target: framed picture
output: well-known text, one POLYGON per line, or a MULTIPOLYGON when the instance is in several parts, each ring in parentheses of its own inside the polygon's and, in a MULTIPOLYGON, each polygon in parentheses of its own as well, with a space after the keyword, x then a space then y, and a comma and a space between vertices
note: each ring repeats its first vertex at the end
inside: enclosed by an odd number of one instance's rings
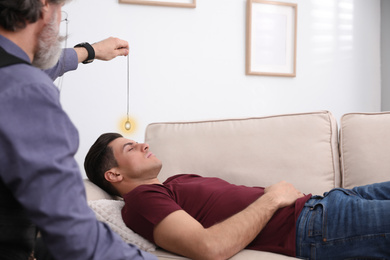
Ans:
POLYGON ((247 0, 247 12, 246 55, 246 75, 277 76, 296 77, 296 49, 297 27, 297 4, 267 1, 263 0, 247 0))
POLYGON ((176 7, 180 7, 195 8, 196 6, 196 0, 119 0, 120 3, 136 4, 149 5, 165 6, 176 7))

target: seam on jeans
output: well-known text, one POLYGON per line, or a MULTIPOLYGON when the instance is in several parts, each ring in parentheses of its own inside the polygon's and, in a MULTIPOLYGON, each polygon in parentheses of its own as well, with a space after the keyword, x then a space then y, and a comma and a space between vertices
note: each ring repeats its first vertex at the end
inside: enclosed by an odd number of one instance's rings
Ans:
POLYGON ((370 257, 354 257, 352 258, 346 258, 342 260, 386 260, 386 258, 370 257))
POLYGON ((308 220, 309 221, 308 224, 308 237, 312 237, 315 236, 314 225, 316 215, 317 215, 316 211, 312 210, 314 209, 312 208, 308 211, 311 212, 310 217, 308 220))
POLYGON ((314 237, 319 236, 323 237, 324 231, 324 218, 325 206, 324 204, 319 202, 311 207, 311 218, 309 224, 309 237, 314 237), (315 222, 319 216, 320 219, 321 217, 321 225, 316 231, 314 228, 315 222), (322 212, 318 212, 319 209, 316 208, 319 207, 321 211, 322 212), (322 217, 321 215, 322 213, 322 217))
MULTIPOLYGON (((336 246, 346 246, 344 245, 352 242, 353 244, 354 240, 355 240, 364 241, 362 242, 369 240, 376 239, 379 237, 383 237, 381 238, 385 239, 390 236, 390 233, 383 233, 379 234, 359 235, 355 236, 346 238, 342 238, 330 240, 315 245, 321 248, 323 246, 331 246, 329 247, 336 246)), ((365 256, 360 256, 358 257, 351 257, 343 258, 343 260, 385 260, 388 258, 379 257, 375 257, 369 256, 371 257, 365 256)), ((311 251, 313 250, 311 247, 311 251)))
POLYGON ((322 235, 323 241, 327 239, 327 211, 325 206, 323 204, 322 206, 322 212, 323 216, 322 223, 322 235))
POLYGON ((385 239, 390 236, 390 233, 379 233, 377 234, 371 234, 359 235, 342 238, 330 239, 323 243, 323 245, 341 244, 346 243, 357 240, 362 241, 368 240, 375 239, 379 237, 385 239))
POLYGON ((298 223, 298 229, 299 241, 297 241, 295 242, 299 244, 298 248, 297 248, 299 252, 295 252, 298 253, 300 254, 298 255, 302 255, 302 246, 303 236, 307 236, 305 234, 305 227, 307 226, 302 223, 307 223, 308 213, 309 215, 310 210, 306 209, 305 210, 305 214, 301 216, 300 221, 300 223, 298 223))
POLYGON ((316 258, 316 246, 315 244, 311 244, 310 253, 310 260, 315 260, 316 258))

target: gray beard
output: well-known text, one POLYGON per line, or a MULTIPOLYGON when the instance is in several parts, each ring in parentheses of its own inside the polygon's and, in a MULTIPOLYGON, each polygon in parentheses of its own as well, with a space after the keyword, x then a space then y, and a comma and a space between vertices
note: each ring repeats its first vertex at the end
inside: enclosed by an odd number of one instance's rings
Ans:
POLYGON ((43 28, 39 36, 37 50, 34 56, 32 63, 35 67, 42 69, 48 69, 54 66, 58 61, 60 57, 62 48, 61 47, 61 42, 65 40, 65 37, 58 36, 58 29, 56 23, 56 16, 53 16, 52 21, 43 28))

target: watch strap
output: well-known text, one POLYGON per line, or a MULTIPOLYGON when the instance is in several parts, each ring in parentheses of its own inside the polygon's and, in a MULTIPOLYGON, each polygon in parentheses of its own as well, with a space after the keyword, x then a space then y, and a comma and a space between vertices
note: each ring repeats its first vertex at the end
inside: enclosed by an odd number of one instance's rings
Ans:
POLYGON ((93 47, 87 42, 82 42, 84 43, 80 43, 74 46, 74 48, 81 47, 85 48, 87 50, 88 54, 88 56, 86 60, 81 63, 86 64, 93 62, 93 61, 95 58, 95 52, 93 47))

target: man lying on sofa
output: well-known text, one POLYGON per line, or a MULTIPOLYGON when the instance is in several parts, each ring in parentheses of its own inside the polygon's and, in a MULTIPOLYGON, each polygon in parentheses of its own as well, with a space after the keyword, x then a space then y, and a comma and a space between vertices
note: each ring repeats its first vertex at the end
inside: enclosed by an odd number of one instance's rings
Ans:
POLYGON ((304 195, 287 182, 281 182, 266 188, 239 186, 231 184, 217 178, 206 178, 196 175, 178 175, 171 177, 162 184, 157 178, 163 164, 150 152, 148 144, 140 144, 114 133, 108 133, 100 136, 91 148, 86 157, 84 166, 89 179, 107 192, 123 197, 125 204, 122 213, 124 221, 128 227, 166 250, 195 259, 226 259, 245 248, 313 259, 337 259, 367 257, 385 258, 390 256, 390 182, 358 187, 351 190, 337 188, 321 196, 304 195))

